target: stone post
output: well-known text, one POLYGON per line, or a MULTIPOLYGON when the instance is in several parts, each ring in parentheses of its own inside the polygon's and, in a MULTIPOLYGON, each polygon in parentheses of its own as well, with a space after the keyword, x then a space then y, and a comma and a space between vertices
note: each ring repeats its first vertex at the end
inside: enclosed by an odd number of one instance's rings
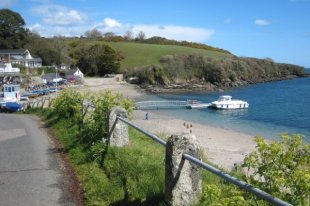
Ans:
POLYGON ((44 107, 46 101, 46 98, 42 98, 42 104, 41 108, 45 108, 44 107))
POLYGON ((182 156, 185 153, 190 155, 199 159, 200 155, 200 147, 196 139, 195 135, 186 133, 180 133, 171 136, 168 140, 166 146, 166 153, 165 176, 165 198, 168 205, 173 206, 187 206, 192 205, 199 202, 201 196, 202 190, 202 183, 200 171, 198 166, 184 159, 182 156))
POLYGON ((43 110, 44 106, 45 100, 42 96, 41 103, 41 107, 43 110))
POLYGON ((109 116, 109 141, 111 146, 122 147, 128 145, 129 143, 128 125, 124 123, 119 120, 116 123, 114 129, 112 128, 115 122, 117 116, 119 116, 123 118, 127 118, 128 117, 127 112, 125 109, 119 106, 117 106, 112 109, 109 116), (113 131, 110 130, 113 129, 113 131))
POLYGON ((85 122, 85 117, 87 112, 88 106, 88 102, 84 99, 83 98, 82 105, 82 123, 84 126, 85 122))

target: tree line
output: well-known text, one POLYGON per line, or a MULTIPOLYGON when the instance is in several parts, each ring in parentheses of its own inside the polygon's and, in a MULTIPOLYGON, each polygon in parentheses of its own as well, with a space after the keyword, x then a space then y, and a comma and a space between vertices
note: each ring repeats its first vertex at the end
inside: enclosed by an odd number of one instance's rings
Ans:
POLYGON ((211 84, 218 88, 236 87, 242 85, 258 83, 270 81, 286 79, 294 77, 299 77, 308 76, 304 68, 304 67, 288 64, 276 63, 270 59, 243 58, 234 56, 213 58, 204 56, 200 54, 182 54, 180 55, 167 55, 162 57, 159 65, 150 65, 136 68, 133 73, 128 75, 136 75, 139 79, 139 84, 147 84, 163 86, 174 84, 184 84, 188 83, 193 84, 197 83, 204 84, 211 84))

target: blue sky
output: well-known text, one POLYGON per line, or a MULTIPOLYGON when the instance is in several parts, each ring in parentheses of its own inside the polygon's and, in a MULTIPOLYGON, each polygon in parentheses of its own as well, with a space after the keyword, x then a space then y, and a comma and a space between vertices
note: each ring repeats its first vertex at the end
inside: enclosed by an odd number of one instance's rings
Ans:
POLYGON ((52 36, 56 35, 69 36, 81 36, 88 30, 95 28, 103 32, 113 32, 122 36, 126 31, 131 31, 136 35, 139 31, 143 31, 147 37, 160 36, 171 39, 192 41, 206 44, 228 50, 236 55, 260 58, 271 58, 278 62, 297 64, 310 68, 310 0, 158 0, 154 1, 140 0, 15 0, 0 0, 0 8, 8 8, 21 14, 25 21, 27 27, 43 36, 52 36))

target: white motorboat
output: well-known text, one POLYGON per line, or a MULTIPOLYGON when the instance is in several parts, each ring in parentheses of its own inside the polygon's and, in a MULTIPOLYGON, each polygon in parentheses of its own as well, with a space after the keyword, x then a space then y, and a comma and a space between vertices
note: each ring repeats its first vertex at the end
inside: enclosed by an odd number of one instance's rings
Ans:
POLYGON ((249 106, 248 102, 241 100, 233 100, 231 96, 227 95, 222 95, 224 96, 220 96, 218 100, 216 101, 211 102, 211 107, 218 109, 224 109, 222 110, 231 109, 239 109, 248 108, 249 106))

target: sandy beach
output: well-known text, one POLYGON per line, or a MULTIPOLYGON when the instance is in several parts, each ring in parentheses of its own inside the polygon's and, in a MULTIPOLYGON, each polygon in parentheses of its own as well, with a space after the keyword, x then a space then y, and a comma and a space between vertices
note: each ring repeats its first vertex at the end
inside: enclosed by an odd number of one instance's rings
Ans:
MULTIPOLYGON (((195 135, 201 146, 205 151, 209 161, 227 170, 232 169, 235 163, 241 163, 246 155, 255 149, 255 144, 252 136, 242 133, 233 131, 190 122, 184 120, 157 114, 156 111, 148 111, 149 115, 149 119, 145 121, 145 111, 135 110, 132 121, 142 128, 157 135, 169 137, 172 134, 182 132, 191 132, 195 135)), ((93 91, 110 90, 122 93, 125 97, 132 98, 138 97, 144 93, 138 86, 126 83, 127 82, 117 82, 112 78, 86 78, 83 86, 79 88, 79 90, 86 91, 93 91)))

